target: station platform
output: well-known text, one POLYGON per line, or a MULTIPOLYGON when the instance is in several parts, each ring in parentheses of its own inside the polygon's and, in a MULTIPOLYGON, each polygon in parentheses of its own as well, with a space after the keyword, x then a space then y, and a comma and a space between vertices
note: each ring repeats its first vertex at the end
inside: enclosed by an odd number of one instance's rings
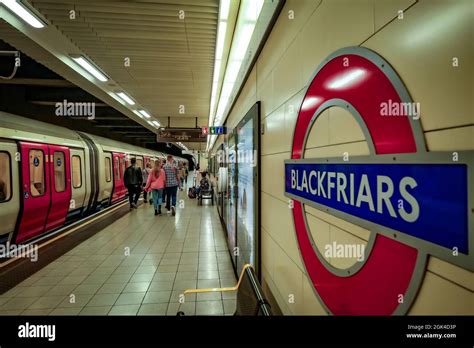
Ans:
POLYGON ((196 201, 188 198, 185 190, 179 191, 177 202, 184 204, 184 208, 178 208, 174 218, 170 213, 155 217, 153 207, 142 202, 138 208, 127 214, 0 296, 0 315, 177 315, 178 309, 188 315, 230 315, 234 313, 236 305, 235 293, 219 293, 188 295, 179 307, 180 296, 186 289, 235 286, 236 280, 224 234, 216 208, 210 205, 198 206, 196 201))

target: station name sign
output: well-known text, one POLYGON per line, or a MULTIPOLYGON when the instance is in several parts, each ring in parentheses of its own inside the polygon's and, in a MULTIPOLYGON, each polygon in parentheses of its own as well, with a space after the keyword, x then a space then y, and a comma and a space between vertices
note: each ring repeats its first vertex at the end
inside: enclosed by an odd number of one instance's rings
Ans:
POLYGON ((285 188, 287 195, 305 203, 320 208, 330 208, 334 211, 347 214, 354 218, 379 225, 410 235, 446 248, 456 248, 462 253, 468 254, 468 164, 456 163, 336 163, 332 160, 328 163, 315 160, 290 160, 285 162, 285 188))

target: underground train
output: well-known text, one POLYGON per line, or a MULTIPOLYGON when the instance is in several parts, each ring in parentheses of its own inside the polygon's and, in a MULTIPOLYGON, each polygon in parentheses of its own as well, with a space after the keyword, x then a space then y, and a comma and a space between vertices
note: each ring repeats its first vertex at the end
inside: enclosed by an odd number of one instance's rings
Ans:
MULTIPOLYGON (((123 173, 134 156, 138 166, 143 168, 147 162, 165 158, 166 154, 97 136, 30 119, 0 111, 0 244, 8 242, 18 244, 28 242, 44 234, 59 228, 72 221, 77 220, 123 200, 128 194, 123 182, 123 173)), ((186 158, 174 157, 179 162, 187 163, 186 158)))

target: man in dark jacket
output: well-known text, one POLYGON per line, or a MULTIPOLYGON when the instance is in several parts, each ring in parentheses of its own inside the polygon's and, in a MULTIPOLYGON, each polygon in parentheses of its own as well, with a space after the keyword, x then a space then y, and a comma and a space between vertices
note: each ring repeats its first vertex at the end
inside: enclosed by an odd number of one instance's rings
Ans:
POLYGON ((136 166, 136 159, 132 157, 131 161, 131 165, 125 170, 124 177, 124 185, 128 190, 130 206, 130 209, 137 208, 137 203, 140 195, 143 182, 142 172, 140 168, 136 166))

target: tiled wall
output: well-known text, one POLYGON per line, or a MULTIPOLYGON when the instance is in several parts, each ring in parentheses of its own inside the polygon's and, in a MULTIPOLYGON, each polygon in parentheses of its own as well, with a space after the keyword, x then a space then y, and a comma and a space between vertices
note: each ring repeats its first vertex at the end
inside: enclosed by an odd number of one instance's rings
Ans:
MULTIPOLYGON (((402 78, 414 100, 421 103, 421 121, 429 151, 474 150, 474 98, 472 80, 474 75, 473 4, 471 0, 287 0, 285 5, 227 121, 229 127, 234 126, 255 102, 260 100, 262 104, 262 120, 265 130, 262 140, 262 265, 264 278, 285 314, 326 314, 315 295, 302 264, 296 241, 288 199, 284 196, 283 161, 289 157, 296 116, 306 89, 315 69, 326 56, 342 47, 360 45, 376 51, 390 63, 402 78), (451 65, 453 57, 458 57, 459 66, 455 68, 451 65), (397 19, 398 10, 404 10, 403 19, 397 19)), ((474 278, 470 272, 435 258, 431 257, 418 295, 408 314, 472 314, 474 310, 474 278)), ((333 156, 348 150, 352 155, 368 154, 368 148, 358 124, 343 109, 331 108, 315 123, 308 141, 304 157, 333 156)), ((306 208, 310 229, 319 233, 313 236, 318 247, 333 241, 340 243, 366 243, 370 231, 311 208, 306 208)), ((350 266, 355 260, 329 260, 335 267, 344 268, 350 266)))

